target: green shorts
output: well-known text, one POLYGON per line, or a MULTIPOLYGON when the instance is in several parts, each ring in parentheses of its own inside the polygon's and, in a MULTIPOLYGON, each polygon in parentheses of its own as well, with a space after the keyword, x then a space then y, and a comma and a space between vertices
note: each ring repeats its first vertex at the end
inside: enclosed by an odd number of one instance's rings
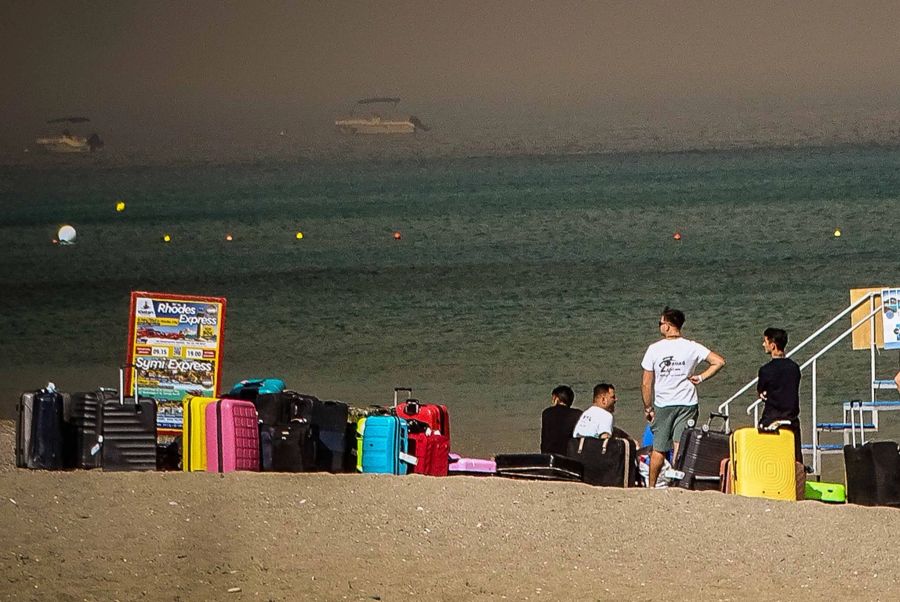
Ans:
POLYGON ((686 428, 689 420, 696 421, 699 416, 699 405, 688 406, 678 405, 679 406, 658 407, 654 406, 655 416, 651 426, 653 434, 653 450, 665 453, 673 449, 673 441, 680 441, 683 432, 686 428))

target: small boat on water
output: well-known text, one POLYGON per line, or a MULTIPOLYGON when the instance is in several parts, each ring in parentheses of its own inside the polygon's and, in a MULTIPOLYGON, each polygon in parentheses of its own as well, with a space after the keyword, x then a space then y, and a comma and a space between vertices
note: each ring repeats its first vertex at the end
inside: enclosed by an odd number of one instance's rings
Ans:
MULTIPOLYGON (((58 135, 37 138, 34 143, 42 150, 53 153, 79 153, 94 152, 103 148, 104 144, 96 132, 89 137, 72 134, 68 129, 64 129, 62 133, 58 135)), ((64 117, 50 120, 46 123, 81 123, 91 121, 85 117, 64 117)))
MULTIPOLYGON (((346 134, 379 135, 388 134, 411 134, 417 131, 427 131, 431 129, 425 125, 415 116, 410 116, 406 118, 385 118, 378 114, 374 114, 368 117, 350 117, 336 120, 335 125, 339 132, 346 134)), ((400 102, 400 98, 390 97, 376 97, 358 100, 357 104, 366 105, 380 103, 389 103, 395 105, 400 102)))

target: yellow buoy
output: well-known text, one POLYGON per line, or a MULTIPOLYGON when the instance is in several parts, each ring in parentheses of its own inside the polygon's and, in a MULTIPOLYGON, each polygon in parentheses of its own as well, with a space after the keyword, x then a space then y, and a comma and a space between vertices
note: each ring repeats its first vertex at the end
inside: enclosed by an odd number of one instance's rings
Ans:
POLYGON ((835 237, 841 237, 842 233, 840 229, 838 228, 839 229, 835 229, 834 234, 835 237))
POLYGON ((116 205, 116 211, 118 212, 122 212, 126 209, 126 205, 124 201, 118 201, 116 205))
POLYGON ((227 234, 225 238, 225 240, 230 242, 231 240, 232 242, 233 238, 231 234, 227 234))
POLYGON ((299 231, 296 234, 296 239, 300 240, 304 238, 304 236, 303 232, 299 231))
POLYGON ((168 243, 171 241, 171 237, 169 234, 165 234, 163 237, 163 242, 168 243))

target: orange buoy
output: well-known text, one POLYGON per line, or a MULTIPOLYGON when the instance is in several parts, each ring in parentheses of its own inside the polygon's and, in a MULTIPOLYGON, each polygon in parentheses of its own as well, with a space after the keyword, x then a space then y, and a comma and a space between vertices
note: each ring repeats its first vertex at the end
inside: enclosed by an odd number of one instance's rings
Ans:
POLYGON ((230 242, 231 240, 232 242, 233 238, 231 234, 230 233, 226 235, 225 240, 230 242))
POLYGON ((393 235, 393 239, 396 240, 401 240, 402 236, 401 232, 399 231, 394 231, 393 235))
POLYGON ((679 241, 682 239, 682 235, 678 232, 676 231, 673 236, 673 239, 677 241, 679 241))

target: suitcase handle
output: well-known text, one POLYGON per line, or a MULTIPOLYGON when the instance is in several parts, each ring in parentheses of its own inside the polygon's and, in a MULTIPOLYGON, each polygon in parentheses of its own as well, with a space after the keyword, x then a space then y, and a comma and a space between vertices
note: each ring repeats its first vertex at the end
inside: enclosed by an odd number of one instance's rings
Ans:
POLYGON ((132 369, 132 383, 134 391, 134 401, 136 406, 139 406, 138 381, 138 375, 144 372, 135 364, 125 364, 119 368, 119 401, 120 405, 124 405, 125 396, 124 385, 124 376, 125 370, 129 368, 132 369))
POLYGON ((406 393, 406 398, 407 400, 411 397, 412 393, 412 388, 406 387, 394 387, 394 394, 393 407, 396 408, 398 404, 399 398, 399 393, 404 392, 406 393))
POLYGON ((709 432, 711 424, 714 418, 718 418, 722 420, 722 427, 720 430, 721 433, 728 433, 728 415, 722 413, 712 412, 711 411, 710 416, 705 425, 701 426, 701 430, 704 432, 709 432))
POLYGON ((789 426, 792 422, 789 420, 779 420, 773 422, 766 426, 759 427, 759 432, 777 433, 781 426, 789 426))

